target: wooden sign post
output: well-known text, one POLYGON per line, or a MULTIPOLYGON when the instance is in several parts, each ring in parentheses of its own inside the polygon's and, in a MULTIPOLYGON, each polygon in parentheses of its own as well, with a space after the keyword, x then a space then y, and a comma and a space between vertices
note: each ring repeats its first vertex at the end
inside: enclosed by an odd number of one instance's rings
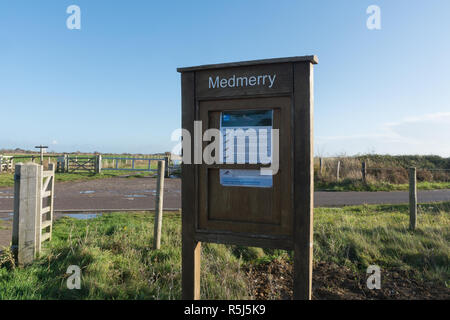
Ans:
POLYGON ((182 127, 187 133, 183 135, 182 194, 182 299, 200 299, 200 270, 201 242, 209 242, 294 250, 294 299, 311 299, 313 239, 313 199, 314 195, 313 174, 313 67, 318 61, 316 55, 180 68, 182 89, 182 127), (235 145, 231 129, 246 133, 255 132, 260 133, 267 129, 271 132, 268 144, 263 144, 269 155, 269 163, 261 160, 261 135, 242 140, 235 145), (208 158, 207 153, 210 143, 217 138, 210 139, 211 133, 221 133, 220 148, 227 156, 217 155, 217 150, 208 158), (228 151, 235 148, 241 152, 235 152, 236 157, 243 156, 242 161, 229 162, 228 151), (257 142, 258 146, 257 162, 247 161, 253 156, 250 145, 257 142), (267 168, 271 168, 271 174, 267 175, 267 168), (220 159, 212 163, 211 158, 220 159))

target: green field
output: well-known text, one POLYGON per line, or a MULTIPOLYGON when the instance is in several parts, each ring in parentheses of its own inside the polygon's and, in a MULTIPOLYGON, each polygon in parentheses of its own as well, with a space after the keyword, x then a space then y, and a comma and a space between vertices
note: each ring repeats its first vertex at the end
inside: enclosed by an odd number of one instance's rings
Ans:
MULTIPOLYGON (((15 268, 8 251, 3 252, 0 270, 0 299, 181 299, 181 219, 179 213, 164 213, 162 249, 158 251, 152 250, 153 230, 153 213, 122 213, 118 212, 101 216, 91 220, 76 220, 72 218, 63 218, 55 222, 53 240, 46 248, 40 259, 26 268, 15 268), (82 290, 69 290, 66 286, 66 270, 69 265, 79 265, 82 271, 82 290)), ((384 270, 403 270, 410 273, 416 283, 428 283, 449 288, 450 268, 450 203, 419 205, 418 228, 414 233, 408 230, 408 207, 403 205, 393 206, 381 205, 315 209, 315 240, 314 253, 315 265, 322 263, 337 265, 363 275, 368 265, 377 264, 384 270)), ((246 270, 273 262, 291 264, 291 253, 286 251, 211 244, 204 244, 202 248, 202 276, 201 289, 202 299, 254 299, 250 289, 251 284, 246 270)))

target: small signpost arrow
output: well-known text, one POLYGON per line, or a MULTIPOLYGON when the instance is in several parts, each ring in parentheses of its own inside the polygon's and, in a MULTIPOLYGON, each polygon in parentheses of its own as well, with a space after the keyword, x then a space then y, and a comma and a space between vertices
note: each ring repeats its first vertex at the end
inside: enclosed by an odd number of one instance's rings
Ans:
POLYGON ((41 146, 35 146, 35 148, 39 148, 40 150, 40 164, 43 165, 43 155, 44 149, 46 149, 49 147, 47 146, 39 145, 41 146))

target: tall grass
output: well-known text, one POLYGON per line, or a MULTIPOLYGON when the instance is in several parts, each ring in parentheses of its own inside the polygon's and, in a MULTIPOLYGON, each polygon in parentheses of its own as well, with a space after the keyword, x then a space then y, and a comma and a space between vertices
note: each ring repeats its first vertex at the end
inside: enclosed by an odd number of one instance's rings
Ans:
MULTIPOLYGON (((161 250, 155 251, 150 248, 153 241, 153 214, 128 214, 114 213, 99 217, 90 221, 80 221, 69 218, 63 218, 55 223, 53 239, 42 258, 25 269, 0 268, 0 299, 181 299, 181 227, 179 214, 169 213, 165 214, 161 250), (66 284, 67 279, 66 270, 69 265, 79 265, 82 273, 82 290, 68 290, 66 284)), ((245 277, 241 274, 239 260, 226 247, 217 245, 204 245, 202 293, 204 299, 216 299, 220 298, 235 299, 245 296, 245 277)))
POLYGON ((417 174, 418 188, 423 190, 442 189, 450 188, 450 158, 443 158, 436 156, 400 156, 378 155, 369 155, 355 156, 351 157, 343 155, 338 157, 327 157, 322 158, 322 170, 320 170, 320 158, 314 158, 315 178, 316 190, 349 191, 383 191, 404 190, 408 189, 409 178, 408 167, 417 167, 417 174), (366 181, 362 182, 362 164, 363 160, 366 164, 366 181), (337 168, 338 162, 340 163, 339 180, 337 178, 337 168))
MULTIPOLYGON (((164 215, 161 250, 151 250, 153 239, 153 213, 115 213, 104 215, 91 220, 76 220, 72 218, 63 218, 55 222, 52 242, 47 244, 41 257, 26 268, 16 268, 7 250, 0 259, 0 299, 181 299, 181 219, 178 213, 168 213, 164 215), (66 270, 71 265, 79 265, 82 271, 82 290, 69 290, 66 285, 67 277, 66 270)), ((368 265, 377 264, 384 270, 395 268, 409 271, 416 281, 429 282, 449 287, 450 269, 450 203, 423 205, 419 206, 418 227, 415 232, 409 231, 408 207, 404 205, 361 206, 338 208, 315 208, 314 235, 314 261, 332 263, 347 267, 363 275, 368 265)), ((286 251, 203 243, 202 249, 201 299, 239 299, 256 298, 250 295, 252 284, 244 272, 248 267, 278 259, 291 263, 292 254, 286 251)))

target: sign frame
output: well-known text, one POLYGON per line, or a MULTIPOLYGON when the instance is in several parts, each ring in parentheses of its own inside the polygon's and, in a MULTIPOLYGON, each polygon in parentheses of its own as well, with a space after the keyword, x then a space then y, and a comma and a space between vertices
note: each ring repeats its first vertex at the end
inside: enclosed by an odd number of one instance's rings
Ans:
MULTIPOLYGON (((201 242, 208 242, 294 250, 294 266, 293 270, 294 286, 294 300, 311 300, 313 245, 313 212, 314 196, 313 143, 313 107, 314 103, 313 82, 313 65, 318 63, 317 56, 300 56, 294 57, 197 66, 177 69, 181 74, 182 108, 182 128, 194 134, 194 121, 200 120, 200 104, 206 101, 269 98, 290 98, 290 147, 279 152, 287 152, 282 156, 289 157, 289 168, 283 168, 280 164, 280 170, 291 170, 289 204, 292 216, 292 231, 286 235, 240 232, 230 232, 226 230, 202 230, 198 228, 199 212, 199 194, 200 164, 182 164, 182 298, 188 300, 200 299, 201 242)), ((194 144, 191 144, 191 155, 194 155, 194 144)))

